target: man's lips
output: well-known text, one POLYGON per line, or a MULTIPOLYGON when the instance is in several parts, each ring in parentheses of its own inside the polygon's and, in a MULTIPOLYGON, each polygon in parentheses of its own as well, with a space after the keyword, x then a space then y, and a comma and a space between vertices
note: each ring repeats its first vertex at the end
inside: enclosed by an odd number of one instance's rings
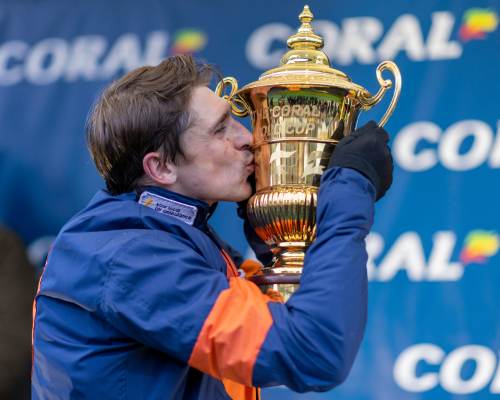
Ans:
POLYGON ((255 171, 255 167, 253 161, 249 163, 245 166, 245 168, 246 172, 250 175, 251 174, 255 171))

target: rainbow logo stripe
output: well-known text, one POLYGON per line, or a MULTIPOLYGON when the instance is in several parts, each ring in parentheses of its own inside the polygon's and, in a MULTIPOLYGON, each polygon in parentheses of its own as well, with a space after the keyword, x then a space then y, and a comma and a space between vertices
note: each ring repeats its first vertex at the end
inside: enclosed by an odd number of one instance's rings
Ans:
POLYGON ((492 231, 474 230, 469 233, 465 239, 463 248, 460 255, 460 260, 464 265, 472 263, 479 263, 484 264, 488 258, 494 256, 500 248, 500 240, 499 235, 492 231))
POLYGON ((462 41, 465 42, 475 39, 484 39, 487 33, 495 31, 498 25, 498 17, 496 13, 490 9, 475 8, 471 8, 464 13, 462 24, 459 31, 459 36, 462 41))
POLYGON ((173 45, 171 49, 172 54, 188 54, 193 53, 202 49, 206 45, 207 41, 207 35, 203 32, 199 30, 193 29, 183 29, 175 33, 173 45))

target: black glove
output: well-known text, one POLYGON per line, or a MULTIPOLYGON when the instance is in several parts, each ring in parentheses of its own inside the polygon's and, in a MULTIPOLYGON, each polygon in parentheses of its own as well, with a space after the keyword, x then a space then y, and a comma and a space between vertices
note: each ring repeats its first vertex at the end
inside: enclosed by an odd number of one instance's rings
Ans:
MULTIPOLYGON (((240 218, 244 221, 244 233, 248 243, 252 249, 255 253, 258 260, 265 266, 271 263, 273 256, 269 246, 257 235, 255 231, 250 224, 248 220, 247 213, 247 209, 248 199, 237 203, 237 213, 240 218)), ((253 174, 247 179, 251 185, 252 189, 252 195, 254 194, 256 189, 255 184, 255 175, 253 174)))
POLYGON ((339 141, 328 164, 328 168, 335 166, 355 169, 369 179, 375 187, 377 194, 376 201, 383 197, 392 184, 393 176, 393 161, 390 149, 387 144, 389 140, 389 135, 384 129, 379 127, 374 121, 370 121, 365 125, 339 141))

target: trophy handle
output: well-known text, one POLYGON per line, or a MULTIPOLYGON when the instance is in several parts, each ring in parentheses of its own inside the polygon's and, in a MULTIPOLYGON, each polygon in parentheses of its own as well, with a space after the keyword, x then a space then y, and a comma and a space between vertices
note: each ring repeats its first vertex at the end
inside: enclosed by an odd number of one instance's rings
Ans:
POLYGON ((395 81, 395 86, 393 96, 389 105, 385 113, 378 124, 381 128, 384 126, 389 118, 392 114, 398 101, 401 92, 402 80, 399 69, 395 63, 391 61, 384 61, 377 66, 376 73, 377 79, 381 87, 373 97, 367 92, 361 93, 359 99, 363 109, 369 109, 378 103, 384 96, 386 91, 392 87, 393 83, 391 80, 382 78, 382 71, 389 70, 394 75, 395 81))
POLYGON ((221 97, 225 100, 229 102, 233 114, 239 117, 244 117, 250 114, 250 109, 246 102, 239 96, 234 94, 238 91, 238 85, 237 80, 233 77, 224 77, 218 84, 215 90, 216 94, 221 97), (229 94, 225 94, 226 88, 230 88, 229 94))

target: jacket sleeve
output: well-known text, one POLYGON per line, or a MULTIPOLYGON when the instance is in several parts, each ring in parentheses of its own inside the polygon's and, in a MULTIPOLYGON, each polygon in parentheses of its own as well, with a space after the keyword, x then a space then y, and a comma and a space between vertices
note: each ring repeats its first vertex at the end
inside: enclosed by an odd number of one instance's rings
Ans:
POLYGON ((171 235, 158 232, 128 241, 122 250, 112 257, 101 303, 105 319, 126 334, 144 343, 217 378, 225 378, 249 386, 265 386, 283 384, 296 391, 325 390, 343 381, 351 366, 362 338, 366 317, 366 256, 364 239, 371 226, 375 193, 372 185, 357 172, 345 169, 332 169, 325 174, 319 195, 318 214, 318 237, 307 253, 301 286, 286 304, 274 302, 252 283, 238 277, 227 278, 223 273, 210 266, 206 258, 199 254, 187 238, 171 235))
POLYGON ((334 168, 324 174, 319 194, 317 213, 317 238, 307 251, 300 287, 286 304, 269 303, 273 322, 260 351, 253 370, 253 383, 258 387, 283 384, 298 392, 327 390, 343 382, 349 373, 363 337, 367 314, 367 283, 365 238, 373 223, 375 192, 373 185, 362 175, 352 169, 334 168))

